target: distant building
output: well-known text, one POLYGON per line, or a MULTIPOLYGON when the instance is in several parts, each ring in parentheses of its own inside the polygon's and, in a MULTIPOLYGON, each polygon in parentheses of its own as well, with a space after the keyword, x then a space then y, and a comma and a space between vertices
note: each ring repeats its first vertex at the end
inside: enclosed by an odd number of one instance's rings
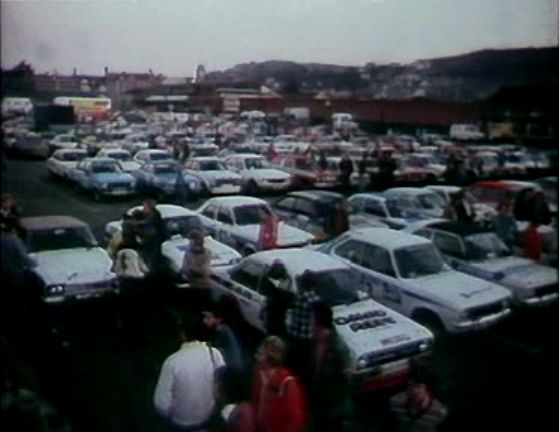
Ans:
POLYGON ((195 70, 193 82, 198 83, 203 82, 205 78, 207 73, 205 68, 203 64, 198 64, 195 70))

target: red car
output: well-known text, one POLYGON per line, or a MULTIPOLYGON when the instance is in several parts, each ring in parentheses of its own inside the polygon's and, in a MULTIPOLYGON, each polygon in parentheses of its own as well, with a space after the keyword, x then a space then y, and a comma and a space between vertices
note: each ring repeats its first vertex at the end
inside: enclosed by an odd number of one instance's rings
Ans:
POLYGON ((289 173, 293 176, 293 188, 300 188, 315 187, 320 188, 332 188, 338 185, 338 179, 336 173, 329 169, 322 170, 317 163, 311 157, 303 155, 280 155, 271 162, 275 167, 289 173))
POLYGON ((511 180, 485 180, 476 182, 466 189, 478 202, 483 203, 495 209, 499 203, 508 199, 514 199, 523 190, 531 188, 536 190, 537 186, 535 183, 511 180))

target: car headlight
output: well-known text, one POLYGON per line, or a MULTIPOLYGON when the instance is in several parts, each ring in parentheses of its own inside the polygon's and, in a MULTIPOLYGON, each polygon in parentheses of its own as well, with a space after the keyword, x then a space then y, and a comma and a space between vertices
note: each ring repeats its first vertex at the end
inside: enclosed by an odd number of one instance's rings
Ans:
POLYGON ((50 285, 46 287, 46 291, 48 295, 56 295, 63 294, 65 290, 64 285, 60 284, 55 284, 57 285, 50 285))
POLYGON ((418 348, 420 352, 424 352, 428 351, 431 347, 431 342, 429 341, 423 341, 418 347, 418 348))
POLYGON ((356 370, 362 370, 368 367, 368 361, 366 357, 361 356, 357 361, 356 366, 356 370))
POLYGON ((188 184, 188 188, 192 191, 196 191, 197 189, 197 183, 194 181, 189 181, 188 184))

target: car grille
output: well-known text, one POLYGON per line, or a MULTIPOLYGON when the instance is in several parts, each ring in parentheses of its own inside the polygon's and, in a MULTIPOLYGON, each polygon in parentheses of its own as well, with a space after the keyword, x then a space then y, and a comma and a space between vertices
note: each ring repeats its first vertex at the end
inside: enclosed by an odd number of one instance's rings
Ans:
POLYGON ((550 284, 552 285, 548 285, 536 288, 534 291, 534 295, 537 297, 541 297, 547 295, 559 292, 559 284, 550 284))
POLYGON ((286 182, 286 179, 268 179, 267 182, 271 183, 278 184, 286 182))
POLYGON ((218 179, 215 181, 215 185, 216 187, 230 184, 233 185, 239 184, 238 183, 236 180, 232 179, 218 179))
POLYGON ((470 319, 474 320, 482 318, 482 317, 499 313, 503 311, 506 305, 502 302, 494 303, 473 308, 468 311, 468 315, 470 319))
POLYGON ((378 354, 372 354, 368 356, 367 361, 368 367, 396 361, 411 357, 422 352, 420 348, 420 343, 414 343, 399 347, 391 351, 385 352, 378 354))
POLYGON ((129 189, 131 188, 131 184, 128 182, 116 182, 114 183, 109 183, 108 187, 110 190, 121 189, 129 189))

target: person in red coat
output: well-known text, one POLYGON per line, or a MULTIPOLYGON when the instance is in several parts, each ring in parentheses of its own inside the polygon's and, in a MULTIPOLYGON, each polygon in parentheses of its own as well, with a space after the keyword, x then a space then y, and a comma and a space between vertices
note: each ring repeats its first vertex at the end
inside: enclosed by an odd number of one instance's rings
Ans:
POLYGON ((537 229, 539 224, 531 222, 526 230, 523 232, 522 237, 524 251, 524 255, 528 258, 535 260, 539 260, 541 258, 542 250, 541 240, 540 235, 537 229))
POLYGON ((267 208, 263 207, 260 211, 260 217, 261 221, 259 235, 258 243, 261 250, 268 250, 276 248, 277 246, 278 229, 279 221, 277 217, 267 208))
POLYGON ((256 364, 253 382, 252 400, 256 419, 256 428, 258 432, 303 432, 306 428, 307 416, 305 400, 302 389, 296 377, 287 369, 283 366, 286 349, 286 344, 278 336, 267 336, 259 346, 256 356, 256 364))

